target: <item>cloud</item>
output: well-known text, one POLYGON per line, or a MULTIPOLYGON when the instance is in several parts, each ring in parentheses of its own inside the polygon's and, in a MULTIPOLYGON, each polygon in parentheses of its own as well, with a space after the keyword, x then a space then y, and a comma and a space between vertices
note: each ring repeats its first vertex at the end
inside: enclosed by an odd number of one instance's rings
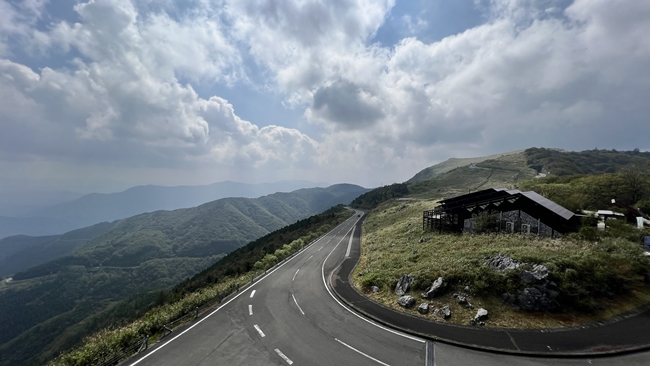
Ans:
MULTIPOLYGON (((294 169, 310 172, 312 179, 340 180, 361 175, 376 183, 407 179, 421 168, 452 156, 479 155, 540 145, 576 149, 611 146, 617 148, 650 147, 646 141, 650 73, 646 72, 650 59, 650 5, 645 2, 621 2, 605 0, 546 1, 496 0, 475 2, 485 13, 485 23, 436 42, 425 42, 412 35, 387 48, 370 42, 395 5, 391 0, 361 0, 345 2, 255 0, 179 2, 133 2, 125 0, 91 0, 74 7, 79 19, 42 24, 43 1, 26 2, 19 7, 0 0, 0 109, 2 126, 0 158, 17 160, 35 156, 79 161, 86 160, 145 166, 209 165, 216 170, 239 166, 267 172, 294 169), (246 84, 284 98, 285 105, 303 111, 304 121, 290 122, 316 132, 311 137, 299 130, 282 127, 285 121, 245 121, 224 96, 200 96, 194 88, 211 84, 226 85, 246 84), (28 67, 10 57, 12 48, 27 41, 44 55, 66 58, 66 68, 28 67)), ((416 12, 403 18, 405 26, 422 27, 416 12)))
MULTIPOLYGON (((332 122, 344 128, 352 128, 367 127, 383 116, 381 102, 378 98, 362 88, 350 82, 340 80, 329 85, 321 87, 314 93, 312 111, 321 118, 332 122)), ((316 117, 314 114, 310 117, 316 117)))
POLYGON ((232 82, 241 79, 239 54, 223 33, 218 19, 208 19, 201 15, 195 18, 175 20, 164 14, 141 16, 129 1, 109 0, 92 0, 74 7, 82 20, 78 23, 60 22, 53 27, 47 40, 51 47, 75 48, 84 58, 76 59, 72 70, 44 68, 38 73, 25 66, 6 60, 0 61, 0 93, 11 98, 12 103, 2 103, 3 125, 5 154, 47 154, 51 158, 59 157, 72 160, 98 160, 128 164, 183 164, 208 161, 229 165, 237 163, 244 167, 257 167, 280 162, 287 165, 310 159, 309 149, 316 143, 300 131, 278 126, 259 127, 236 116, 232 105, 222 98, 201 99, 189 84, 180 84, 179 78, 232 82), (41 134, 51 129, 53 134, 41 134))

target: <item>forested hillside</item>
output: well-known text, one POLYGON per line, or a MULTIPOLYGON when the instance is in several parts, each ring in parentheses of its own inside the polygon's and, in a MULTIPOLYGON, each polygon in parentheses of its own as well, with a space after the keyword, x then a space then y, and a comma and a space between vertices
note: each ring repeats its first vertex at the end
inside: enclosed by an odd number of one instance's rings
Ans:
POLYGON ((314 214, 318 210, 349 202, 367 190, 355 185, 337 185, 327 188, 302 189, 292 193, 279 193, 257 199, 235 198, 222 199, 192 208, 142 214, 117 222, 112 229, 79 246, 68 255, 15 274, 14 281, 0 286, 0 364, 5 365, 20 363, 44 352, 49 354, 80 340, 92 327, 80 331, 78 324, 89 320, 95 315, 117 305, 122 300, 141 291, 165 289, 204 269, 228 253, 249 242, 287 225, 314 214))
POLYGON ((52 260, 70 253, 80 245, 110 230, 117 222, 112 223, 104 222, 88 227, 71 231, 61 235, 31 237, 31 236, 20 235, 8 237, 0 240, 0 277, 9 275, 52 260))

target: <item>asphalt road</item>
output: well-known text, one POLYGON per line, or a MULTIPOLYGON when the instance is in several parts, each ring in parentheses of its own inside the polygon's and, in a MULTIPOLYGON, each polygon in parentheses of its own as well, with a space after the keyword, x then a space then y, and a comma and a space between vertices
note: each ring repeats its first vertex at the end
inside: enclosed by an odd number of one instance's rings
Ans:
POLYGON ((159 366, 198 365, 327 365, 335 366, 354 365, 589 365, 650 365, 650 353, 646 352, 606 358, 551 359, 528 357, 507 356, 430 342, 392 330, 363 318, 350 310, 337 300, 325 285, 331 274, 353 250, 359 250, 358 235, 351 241, 351 234, 359 217, 355 215, 296 256, 277 268, 208 315, 183 330, 177 330, 146 352, 128 360, 127 365, 155 365, 159 366))

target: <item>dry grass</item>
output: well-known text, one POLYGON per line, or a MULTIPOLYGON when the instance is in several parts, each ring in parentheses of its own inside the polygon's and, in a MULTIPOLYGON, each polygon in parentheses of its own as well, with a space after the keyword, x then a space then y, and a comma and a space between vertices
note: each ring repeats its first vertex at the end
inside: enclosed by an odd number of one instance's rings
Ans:
MULTIPOLYGON (((419 316, 415 307, 408 311, 398 306, 394 286, 401 275, 409 273, 416 278, 410 294, 421 302, 420 293, 439 276, 443 276, 449 285, 446 293, 429 302, 431 309, 449 305, 452 311, 451 323, 466 324, 480 306, 489 310, 489 327, 541 328, 572 326, 605 319, 636 308, 650 301, 650 289, 643 284, 638 268, 650 268, 649 260, 641 256, 641 248, 630 242, 614 239, 598 243, 575 240, 548 239, 515 235, 442 235, 422 230, 422 211, 434 207, 436 202, 428 200, 384 202, 365 219, 361 258, 352 278, 352 283, 369 297, 395 309, 419 316), (554 313, 530 313, 515 311, 501 300, 501 293, 521 288, 516 273, 502 274, 484 265, 485 257, 505 253, 522 262, 546 264, 553 272, 556 280, 563 288, 578 274, 577 284, 589 289, 599 285, 597 281, 622 284, 626 289, 612 298, 603 297, 593 298, 605 309, 594 311, 572 310, 554 313), (452 294, 463 289, 467 284, 471 287, 469 300, 476 309, 471 310, 457 304, 452 294), (379 286, 380 292, 375 294, 369 291, 371 285, 379 286)), ((432 311, 424 317, 434 319, 432 311)))

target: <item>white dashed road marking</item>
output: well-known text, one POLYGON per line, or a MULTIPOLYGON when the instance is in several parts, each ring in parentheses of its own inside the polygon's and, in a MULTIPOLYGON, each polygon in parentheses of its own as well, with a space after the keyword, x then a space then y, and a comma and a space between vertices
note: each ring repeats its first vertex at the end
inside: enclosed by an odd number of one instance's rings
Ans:
POLYGON ((278 349, 276 347, 275 352, 282 358, 290 365, 294 364, 293 363, 293 361, 291 360, 278 349))
POLYGON ((265 337, 265 335, 257 324, 256 325, 255 323, 254 328, 257 330, 261 337, 265 337))
POLYGON ((253 297, 255 294, 256 290, 252 290, 250 297, 250 298, 254 298, 253 297))

